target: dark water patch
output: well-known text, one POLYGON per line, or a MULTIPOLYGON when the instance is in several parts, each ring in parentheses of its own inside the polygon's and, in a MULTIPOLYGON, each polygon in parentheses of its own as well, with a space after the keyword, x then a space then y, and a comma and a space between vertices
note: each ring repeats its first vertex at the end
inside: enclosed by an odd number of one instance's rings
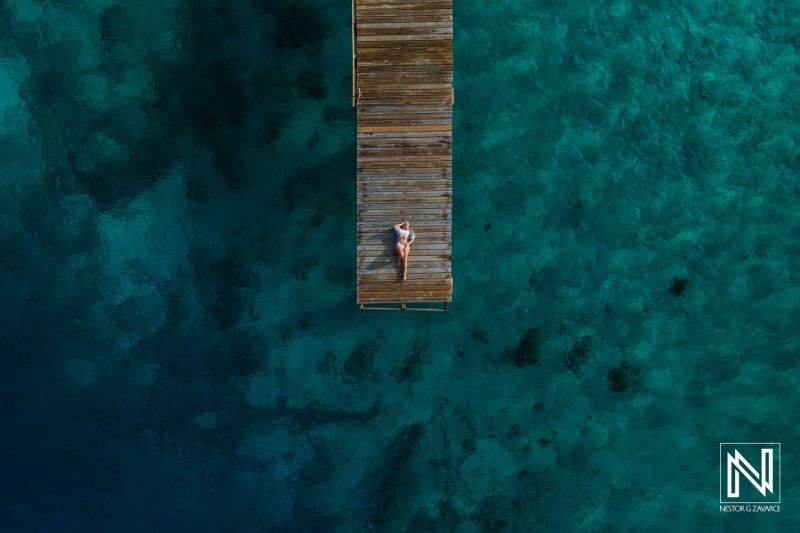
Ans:
POLYGON ((312 269, 316 267, 320 259, 316 257, 306 257, 301 259, 300 259, 290 267, 290 273, 294 278, 304 282, 309 280, 309 275, 312 269))
POLYGON ((356 281, 355 274, 355 270, 351 267, 337 267, 333 266, 326 269, 326 278, 328 282, 334 285, 340 285, 346 287, 353 287, 356 281))
POLYGON ((374 525, 380 530, 386 524, 392 523, 397 517, 405 514, 404 505, 407 494, 413 493, 413 481, 414 477, 411 467, 411 463, 415 457, 421 440, 426 433, 426 429, 423 423, 416 422, 399 430, 392 438, 387 450, 385 460, 378 474, 382 480, 374 501, 374 507, 371 513, 369 523, 374 525))
POLYGON ((639 386, 639 378, 640 368, 633 366, 623 360, 619 366, 608 370, 608 384, 609 390, 616 392, 626 392, 634 390, 639 386))
POLYGON ((368 410, 354 411, 334 410, 323 407, 317 402, 300 407, 287 406, 285 402, 278 401, 275 408, 254 408, 251 414, 257 418, 252 421, 265 429, 284 428, 292 431, 299 432, 336 425, 373 423, 382 411, 382 404, 378 401, 368 410))
POLYGON ((330 23, 324 11, 308 0, 273 0, 270 4, 275 17, 278 34, 277 43, 278 47, 291 49, 304 48, 311 57, 318 54, 330 31, 330 23))
POLYGON ((295 207, 302 199, 309 199, 318 200, 317 194, 318 188, 322 182, 321 175, 323 171, 319 168, 312 168, 299 171, 286 180, 283 189, 284 196, 290 209, 295 207))
POLYGON ((324 99, 327 94, 327 90, 324 77, 324 72, 318 63, 314 63, 313 65, 301 71, 297 76, 296 83, 307 97, 319 100, 324 99))
POLYGON ((424 380, 424 371, 428 354, 429 339, 425 338, 417 338, 410 354, 404 359, 403 363, 394 367, 391 373, 399 382, 406 381, 412 383, 424 380))
POLYGON ((355 123, 355 114, 351 106, 349 99, 341 99, 334 104, 325 105, 323 109, 323 117, 327 125, 339 125, 344 127, 355 123))
POLYGON ((214 344, 206 357, 206 365, 214 378, 224 380, 233 377, 246 377, 264 370, 268 356, 268 348, 259 331, 252 327, 248 327, 240 329, 232 329, 226 332, 224 339, 214 344))
POLYGON ((463 438, 461 447, 463 452, 470 454, 477 452, 477 444, 475 439, 471 437, 468 437, 464 439, 463 438))
POLYGON ((323 213, 315 213, 310 220, 308 224, 312 227, 321 227, 327 216, 327 215, 323 213))
POLYGON ((586 335, 575 341, 571 349, 564 352, 565 366, 574 372, 579 372, 581 367, 588 359, 592 352, 592 338, 590 335, 586 335))
POLYGON ((493 495, 483 498, 475 517, 480 525, 483 532, 492 533, 507 531, 511 530, 510 526, 512 525, 507 497, 500 495, 493 495))
POLYGON ((328 350, 325 355, 324 359, 317 363, 317 369, 319 373, 327 375, 331 375, 336 367, 336 356, 334 352, 330 350, 328 350))
POLYGON ((290 175, 283 184, 283 195, 290 210, 303 205, 316 211, 321 211, 327 216, 345 209, 355 209, 354 197, 355 191, 355 182, 351 178, 355 173, 355 154, 348 149, 342 149, 333 156, 325 159, 316 161, 312 166, 302 167, 290 175))
POLYGON ((460 525, 461 521, 457 507, 449 501, 445 500, 440 500, 434 509, 423 508, 418 510, 410 519, 407 526, 406 530, 408 533, 422 531, 433 533, 455 533, 460 525))
POLYGON ((345 382, 351 384, 363 381, 374 374, 374 370, 373 366, 375 357, 377 353, 377 344, 373 339, 359 345, 353 350, 343 366, 343 378, 345 382))
POLYGON ((675 277, 673 282, 668 291, 675 296, 680 296, 684 292, 687 287, 688 283, 687 279, 675 277))
POLYGON ((473 327, 472 331, 472 335, 476 340, 485 345, 489 344, 490 336, 489 332, 483 328, 473 327))
POLYGON ((296 315, 292 315, 288 317, 278 325, 278 329, 281 334, 283 342, 287 342, 291 337, 300 332, 306 332, 312 329, 314 313, 311 311, 304 311, 296 315))
POLYGON ((142 25, 139 19, 137 10, 130 4, 126 2, 122 2, 106 8, 100 18, 100 32, 104 47, 109 48, 113 47, 116 43, 133 44, 136 38, 140 36, 142 25))
POLYGON ((541 334, 538 328, 529 328, 520 340, 516 349, 513 354, 515 364, 519 367, 524 367, 534 365, 539 361, 540 355, 540 346, 542 342, 541 334))
POLYGON ((241 314, 245 300, 243 290, 257 282, 256 272, 251 268, 254 263, 251 254, 252 250, 248 251, 237 244, 232 244, 227 250, 221 251, 210 249, 196 251, 190 257, 197 286, 201 292, 206 308, 216 319, 223 329, 227 329, 236 323, 241 314))
POLYGON ((309 437, 309 445, 313 454, 313 458, 308 465, 301 470, 299 475, 303 482, 311 485, 329 482, 335 476, 338 459, 335 452, 335 448, 329 440, 314 436, 309 437))

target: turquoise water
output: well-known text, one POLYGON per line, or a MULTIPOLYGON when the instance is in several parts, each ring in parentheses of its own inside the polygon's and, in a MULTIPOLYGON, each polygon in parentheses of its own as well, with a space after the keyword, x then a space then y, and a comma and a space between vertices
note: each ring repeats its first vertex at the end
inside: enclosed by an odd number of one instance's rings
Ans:
POLYGON ((0 346, 5 370, 0 376, 0 528, 4 531, 399 531, 472 532, 591 531, 796 531, 800 526, 796 458, 800 331, 798 168, 800 152, 800 4, 786 1, 586 2, 571 0, 531 2, 456 0, 455 15, 453 302, 448 313, 369 313, 355 306, 355 124, 350 102, 350 2, 288 0, 214 1, 11 0, 0 4, 0 346), (782 442, 782 512, 739 515, 719 512, 720 442, 782 442))

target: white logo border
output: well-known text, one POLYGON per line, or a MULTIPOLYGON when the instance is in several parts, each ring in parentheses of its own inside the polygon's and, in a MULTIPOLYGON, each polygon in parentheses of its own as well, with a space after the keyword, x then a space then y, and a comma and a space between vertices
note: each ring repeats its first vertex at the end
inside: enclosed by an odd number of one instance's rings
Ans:
POLYGON ((719 459, 720 469, 719 475, 720 483, 720 504, 749 504, 772 505, 781 505, 781 489, 782 475, 781 471, 782 467, 781 454, 781 443, 777 442, 764 443, 742 442, 721 442, 719 459), (778 502, 764 502, 766 501, 756 502, 728 501, 723 501, 723 468, 722 449, 723 445, 744 445, 777 446, 778 458, 778 502))

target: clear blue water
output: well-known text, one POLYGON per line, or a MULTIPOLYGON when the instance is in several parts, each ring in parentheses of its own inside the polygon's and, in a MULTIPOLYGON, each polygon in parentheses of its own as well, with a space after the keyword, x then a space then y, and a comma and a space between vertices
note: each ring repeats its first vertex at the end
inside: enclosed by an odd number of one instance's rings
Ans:
POLYGON ((800 4, 783 0, 599 2, 545 0, 538 2, 456 0, 455 13, 454 206, 454 300, 449 313, 367 313, 355 306, 355 124, 350 102, 350 3, 330 0, 174 1, 7 0, 0 4, 0 347, 0 530, 13 532, 336 531, 532 532, 541 531, 796 531, 800 526, 797 464, 800 325, 800 185, 800 4), (719 512, 719 442, 782 442, 782 513, 728 514, 719 512), (536 364, 516 353, 524 346, 538 349, 536 364))

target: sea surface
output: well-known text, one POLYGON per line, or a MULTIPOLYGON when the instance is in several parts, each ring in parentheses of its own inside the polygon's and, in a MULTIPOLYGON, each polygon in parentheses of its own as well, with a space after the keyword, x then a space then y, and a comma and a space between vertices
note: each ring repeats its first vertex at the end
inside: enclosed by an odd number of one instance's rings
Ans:
POLYGON ((0 532, 791 532, 800 530, 799 404, 800 400, 800 3, 788 0, 454 1, 455 72, 453 238, 454 297, 448 313, 365 312, 355 306, 356 207, 355 116, 351 106, 351 2, 340 0, 2 0, 0 12, 0 532), (720 442, 782 443, 780 513, 720 512, 720 442))

